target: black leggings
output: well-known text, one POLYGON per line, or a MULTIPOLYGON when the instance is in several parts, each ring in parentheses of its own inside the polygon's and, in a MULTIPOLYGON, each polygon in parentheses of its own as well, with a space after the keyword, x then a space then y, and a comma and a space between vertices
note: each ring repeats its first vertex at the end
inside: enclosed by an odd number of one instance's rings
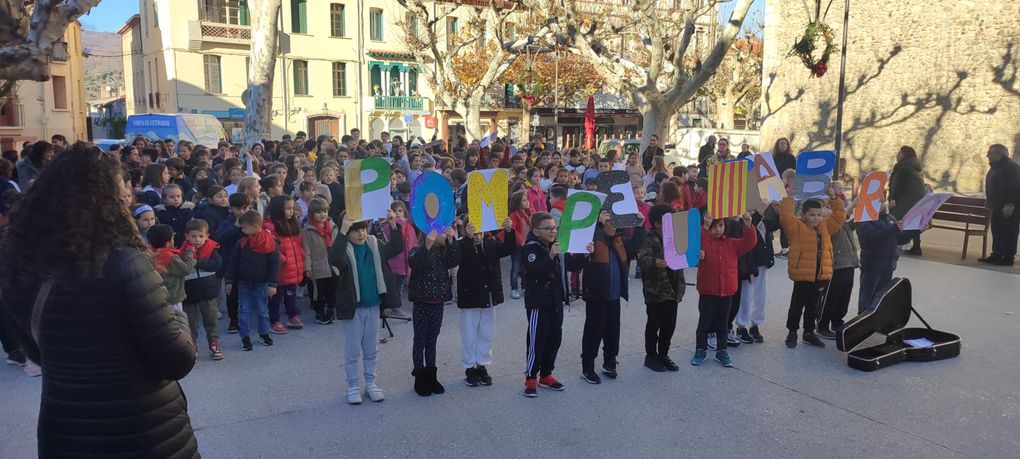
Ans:
POLYGON ((436 343, 441 330, 444 304, 415 303, 412 313, 413 335, 412 359, 414 368, 436 367, 436 343))
POLYGON ((671 340, 675 330, 677 318, 678 304, 674 301, 667 302, 646 304, 647 318, 645 330, 645 345, 646 355, 650 357, 664 357, 668 356, 671 340))

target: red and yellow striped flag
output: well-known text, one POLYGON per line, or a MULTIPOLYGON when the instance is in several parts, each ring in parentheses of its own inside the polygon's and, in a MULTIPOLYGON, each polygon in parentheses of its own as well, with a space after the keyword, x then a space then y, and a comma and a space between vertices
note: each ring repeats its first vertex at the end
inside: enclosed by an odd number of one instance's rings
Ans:
POLYGON ((746 210, 747 165, 746 161, 735 161, 709 166, 708 179, 708 213, 714 218, 725 218, 742 215, 746 210))

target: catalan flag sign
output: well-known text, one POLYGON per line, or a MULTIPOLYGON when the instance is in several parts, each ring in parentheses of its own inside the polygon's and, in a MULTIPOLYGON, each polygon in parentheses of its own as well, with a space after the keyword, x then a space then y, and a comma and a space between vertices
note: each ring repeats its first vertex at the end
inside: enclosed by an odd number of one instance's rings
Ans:
POLYGON ((747 200, 747 175, 748 169, 745 161, 736 161, 709 166, 708 179, 708 213, 714 218, 726 218, 741 215, 746 212, 747 200))

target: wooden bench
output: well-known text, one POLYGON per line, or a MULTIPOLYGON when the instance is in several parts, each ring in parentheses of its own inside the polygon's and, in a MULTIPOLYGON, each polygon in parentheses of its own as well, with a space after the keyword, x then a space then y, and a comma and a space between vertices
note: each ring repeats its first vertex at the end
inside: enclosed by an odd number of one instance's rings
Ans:
POLYGON ((985 199, 957 196, 953 196, 941 206, 933 216, 931 222, 931 227, 963 232, 964 236, 962 259, 967 259, 969 237, 979 235, 982 239, 982 257, 987 257, 988 234, 990 223, 991 211, 985 207, 985 199))

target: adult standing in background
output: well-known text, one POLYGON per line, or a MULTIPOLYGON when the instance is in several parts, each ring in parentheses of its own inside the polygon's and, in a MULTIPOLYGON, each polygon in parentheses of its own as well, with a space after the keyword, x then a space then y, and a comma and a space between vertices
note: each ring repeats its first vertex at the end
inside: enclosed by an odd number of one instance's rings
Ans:
POLYGON ((43 366, 41 403, 37 432, 39 457, 198 457, 197 442, 193 433, 182 388, 176 381, 188 375, 196 361, 196 349, 185 315, 167 304, 167 291, 121 197, 126 192, 119 161, 105 158, 98 149, 79 142, 53 160, 42 172, 13 213, 0 252, 0 284, 4 297, 4 317, 10 320, 27 357, 43 366))
POLYGON ((651 168, 653 164, 654 157, 664 157, 664 150, 659 145, 659 137, 655 134, 651 134, 649 137, 649 143, 642 155, 642 165, 646 171, 651 168))
POLYGON ((16 166, 18 179, 18 184, 21 190, 27 190, 30 185, 54 156, 54 146, 48 142, 42 141, 37 141, 32 144, 23 158, 17 162, 16 166))
POLYGON ((699 150, 698 161, 699 164, 704 164, 705 160, 709 157, 715 153, 715 150, 717 138, 713 135, 707 137, 705 144, 702 145, 699 150))
MULTIPOLYGON (((902 146, 896 155, 896 162, 890 175, 888 186, 888 203, 890 210, 890 214, 898 220, 902 220, 906 213, 918 203, 926 194, 922 172, 922 165, 918 158, 915 150, 908 146, 902 146)), ((905 253, 918 256, 922 255, 920 243, 920 230, 902 231, 898 244, 903 245, 913 240, 913 246, 905 253)))
MULTIPOLYGON (((772 150, 773 159, 775 164, 778 177, 782 178, 784 172, 788 170, 796 170, 796 158, 791 150, 789 140, 784 137, 776 141, 772 150)), ((780 228, 780 237, 781 251, 775 254, 778 257, 783 258, 788 255, 790 245, 784 229, 780 228)))
POLYGON ((981 262, 1000 266, 1013 266, 1017 248, 1017 240, 1020 233, 1020 213, 1016 207, 1020 207, 1020 163, 1010 160, 1007 146, 996 144, 989 147, 987 154, 990 168, 986 176, 986 205, 991 211, 992 253, 989 257, 980 259, 981 262))

